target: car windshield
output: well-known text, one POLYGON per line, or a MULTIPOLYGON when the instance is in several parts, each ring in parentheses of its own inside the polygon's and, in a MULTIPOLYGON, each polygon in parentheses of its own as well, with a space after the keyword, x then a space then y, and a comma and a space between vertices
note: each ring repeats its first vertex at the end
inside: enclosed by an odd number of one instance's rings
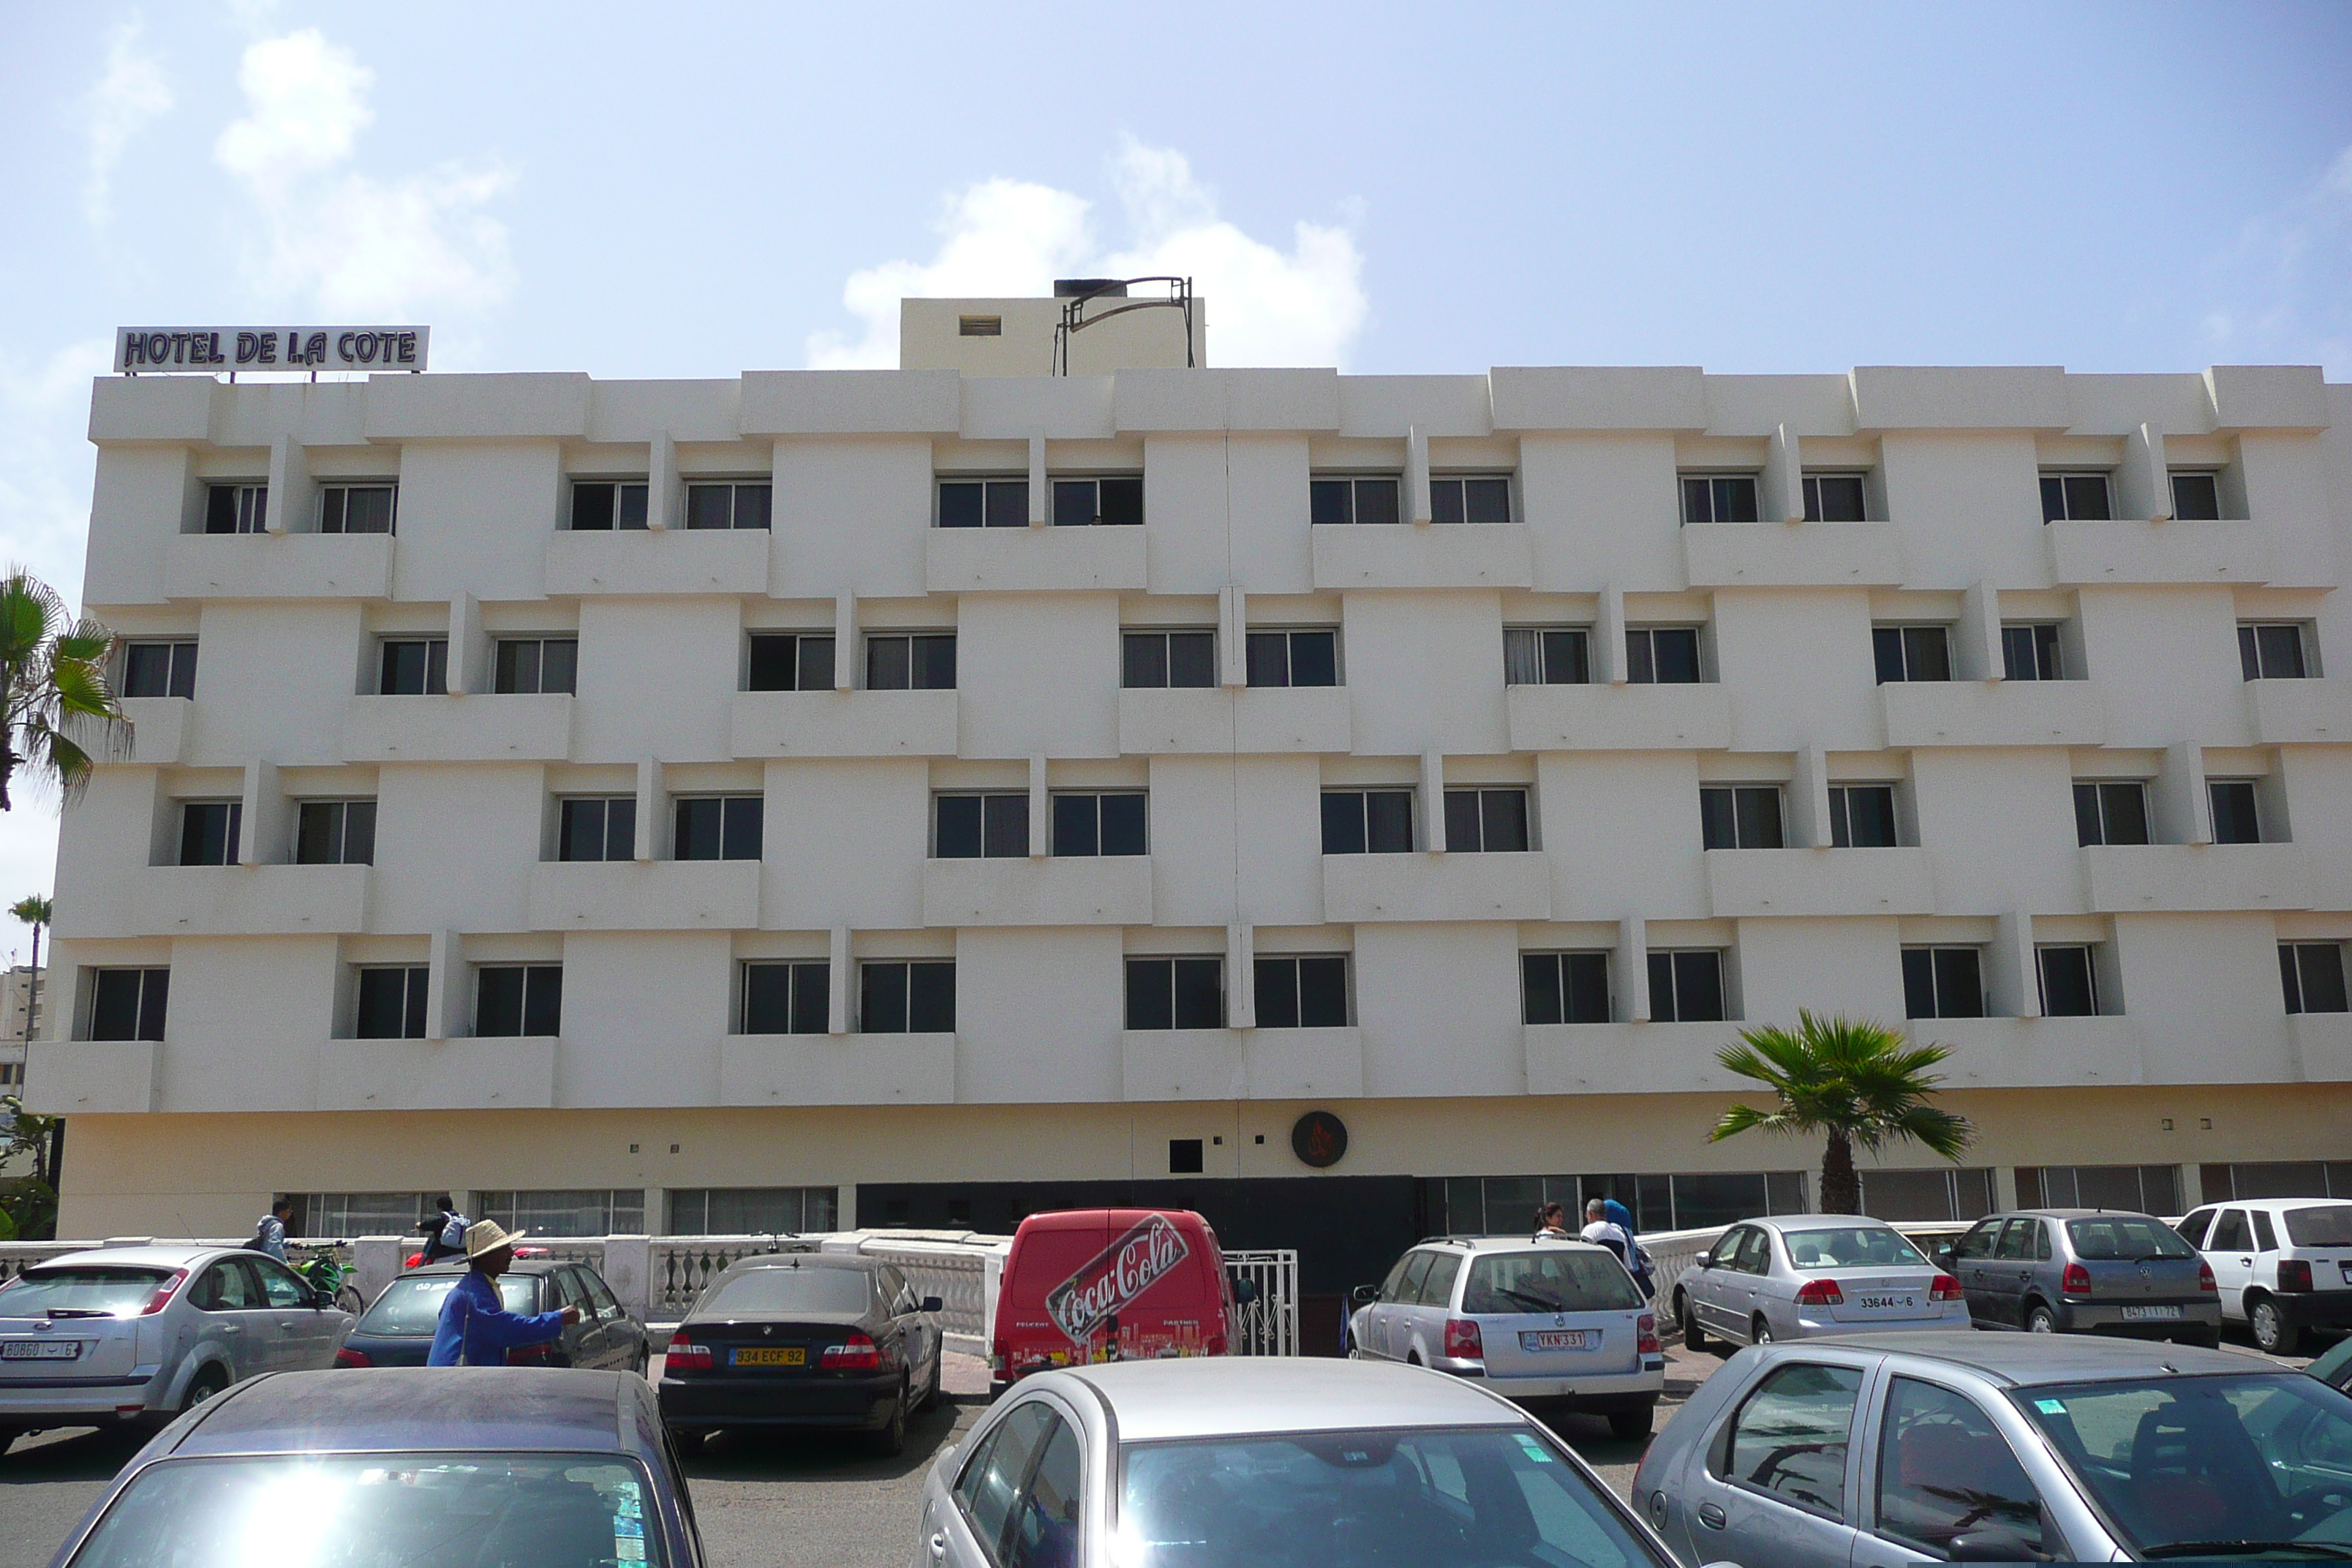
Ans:
POLYGON ((163 1269, 115 1267, 52 1267, 30 1270, 0 1287, 0 1317, 31 1318, 52 1314, 125 1316, 138 1314, 172 1272, 163 1269))
POLYGON ((1125 1568, 1352 1568, 1406 1563, 1590 1564, 1596 1568, 1671 1568, 1668 1560, 1654 1556, 1540 1428, 1374 1430, 1124 1445, 1121 1507, 1110 1559, 1125 1568))
POLYGON ((755 1268, 722 1279, 696 1310, 696 1315, 794 1312, 856 1314, 865 1312, 871 1298, 868 1279, 864 1270, 842 1268, 786 1266, 755 1268))
POLYGON ((166 1460, 142 1470, 114 1500, 72 1561, 73 1568, 241 1568, 259 1562, 291 1568, 471 1568, 476 1564, 644 1564, 657 1568, 665 1562, 658 1530, 646 1528, 653 1493, 640 1467, 610 1457, 490 1453, 434 1453, 331 1458, 279 1457, 166 1460))
POLYGON ((2075 1256, 2086 1261, 2142 1260, 2152 1258, 2189 1259, 2197 1255, 2178 1234, 2157 1219, 2142 1216, 2105 1216, 2067 1221, 2066 1228, 2075 1256))
POLYGON ((1535 1252, 1475 1257, 1464 1291, 1462 1311, 1471 1315, 1599 1310, 1638 1308, 1643 1301, 1629 1276, 1612 1255, 1559 1249, 1535 1252))
POLYGON ((1793 1265, 1798 1268, 1848 1267, 1927 1267, 1927 1260, 1906 1239, 1890 1228, 1872 1226, 1843 1226, 1786 1231, 1783 1238, 1793 1265))
POLYGON ((2284 1212, 2284 1220, 2289 1240, 2297 1247, 2352 1247, 2352 1204, 2290 1209, 2284 1212))
POLYGON ((2352 1464, 2352 1399, 2300 1373, 2210 1376, 2163 1376, 2013 1390, 2009 1396, 2042 1433, 2130 1547, 2142 1557, 2251 1555, 2256 1544, 2300 1542, 2337 1548, 2327 1555, 2352 1555, 2352 1490, 2343 1480, 2352 1464))
MULTIPOLYGON (((393 1281, 354 1328, 354 1333, 393 1336, 426 1336, 436 1332, 443 1302, 462 1275, 404 1276, 393 1281)), ((507 1311, 526 1314, 538 1312, 538 1277, 508 1273, 498 1279, 501 1304, 507 1311)))

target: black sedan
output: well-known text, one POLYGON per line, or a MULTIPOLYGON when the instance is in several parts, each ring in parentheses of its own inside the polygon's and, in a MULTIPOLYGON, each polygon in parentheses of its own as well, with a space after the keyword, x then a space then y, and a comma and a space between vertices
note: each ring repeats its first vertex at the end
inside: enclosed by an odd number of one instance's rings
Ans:
MULTIPOLYGON (((498 1280, 502 1306, 511 1313, 530 1314, 579 1305, 583 1316, 551 1342, 509 1350, 507 1363, 645 1373, 651 1352, 646 1326, 617 1300, 596 1271, 585 1264, 548 1258, 517 1259, 498 1280)), ((396 1278, 360 1319, 335 1358, 339 1367, 420 1367, 425 1365, 444 1300, 468 1267, 459 1262, 423 1267, 396 1278)))
POLYGON ((908 1415, 938 1399, 941 1372, 940 1300, 918 1297, 895 1266, 853 1255, 808 1253, 751 1257, 737 1260, 706 1288, 667 1348, 657 1394, 663 1416, 680 1446, 692 1447, 715 1429, 756 1426, 838 1427, 867 1432, 884 1454, 902 1451, 908 1415))
POLYGON ((217 1394, 173 1422, 127 1465, 54 1559, 58 1568, 243 1568, 257 1563, 362 1561, 442 1568, 499 1563, 625 1563, 632 1568, 699 1568, 704 1559, 685 1479, 664 1436, 651 1389, 638 1377, 571 1370, 435 1367, 390 1377, 341 1370, 261 1375, 217 1394))

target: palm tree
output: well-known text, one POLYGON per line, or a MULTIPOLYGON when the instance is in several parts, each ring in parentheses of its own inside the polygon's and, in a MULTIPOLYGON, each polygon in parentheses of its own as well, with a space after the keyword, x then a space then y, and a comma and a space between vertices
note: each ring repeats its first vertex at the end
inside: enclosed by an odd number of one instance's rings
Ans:
POLYGON ((36 894, 26 897, 11 907, 8 911, 14 918, 32 927, 31 959, 28 981, 27 1016, 25 1037, 28 1046, 32 1038, 41 967, 40 946, 43 929, 53 923, 51 900, 47 896, 36 894))
POLYGON ((10 786, 20 766, 72 796, 88 782, 94 758, 68 728, 110 752, 122 748, 131 729, 107 679, 106 667, 117 642, 113 633, 93 618, 74 619, 57 592, 18 567, 0 577, 0 812, 11 809, 10 786))
POLYGON ((1817 1016, 1801 1009, 1796 1031, 1772 1025, 1740 1031, 1741 1045, 1724 1048, 1717 1059, 1727 1070, 1770 1088, 1779 1103, 1767 1110, 1736 1103, 1726 1111, 1709 1135, 1713 1142, 1752 1130, 1792 1135, 1827 1135, 1819 1191, 1822 1213, 1860 1213, 1860 1185, 1853 1153, 1856 1143, 1874 1154, 1892 1140, 1914 1141, 1946 1160, 1957 1160, 1974 1139, 1975 1130, 1964 1118, 1935 1108, 1927 1101, 1941 1079, 1928 1070, 1949 1058, 1949 1049, 1937 1045, 1912 1045, 1906 1035, 1874 1021, 1817 1016))

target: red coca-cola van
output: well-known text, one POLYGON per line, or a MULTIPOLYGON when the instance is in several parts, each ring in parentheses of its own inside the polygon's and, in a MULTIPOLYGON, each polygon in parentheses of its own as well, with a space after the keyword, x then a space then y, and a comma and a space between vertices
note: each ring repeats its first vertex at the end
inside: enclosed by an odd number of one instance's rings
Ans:
POLYGON ((1228 1353, 1234 1302, 1221 1249, 1213 1230, 1197 1212, 1136 1209, 1087 1209, 1031 1215, 1018 1227, 1004 1267, 994 1321, 991 1371, 1000 1384, 1045 1368, 1102 1362, 1228 1353))

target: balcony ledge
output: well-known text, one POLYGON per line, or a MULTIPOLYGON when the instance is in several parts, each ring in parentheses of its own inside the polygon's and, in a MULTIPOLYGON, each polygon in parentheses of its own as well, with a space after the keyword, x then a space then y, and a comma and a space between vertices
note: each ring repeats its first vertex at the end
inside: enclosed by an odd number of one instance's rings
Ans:
POLYGON ((530 929, 541 931, 624 931, 754 930, 760 926, 761 862, 751 860, 541 862, 532 866, 529 896, 530 929))
POLYGON ((956 1036, 950 1032, 928 1034, 817 1036, 728 1036, 720 1043, 721 1103, 730 1106, 944 1104, 955 1102, 956 1036))
POLYGON ((1715 684, 1626 684, 1514 686, 1506 690, 1510 749, 1520 752, 1578 750, 1724 750, 1731 743, 1730 700, 1724 687, 1715 684))
POLYGON ((1124 1099, 1129 1102, 1359 1098, 1364 1090, 1361 1032, 1352 1027, 1302 1029, 1210 1029, 1123 1032, 1121 1041, 1124 1099))
POLYGON ((1154 920, 1152 864, 1149 856, 929 859, 923 864, 923 923, 932 927, 1150 925, 1154 920))
POLYGON ((320 1110, 425 1110, 545 1109, 552 1107, 555 1058, 561 1041, 555 1037, 456 1037, 438 1041, 410 1039, 334 1039, 325 1042, 319 1059, 318 1104, 320 1110))

